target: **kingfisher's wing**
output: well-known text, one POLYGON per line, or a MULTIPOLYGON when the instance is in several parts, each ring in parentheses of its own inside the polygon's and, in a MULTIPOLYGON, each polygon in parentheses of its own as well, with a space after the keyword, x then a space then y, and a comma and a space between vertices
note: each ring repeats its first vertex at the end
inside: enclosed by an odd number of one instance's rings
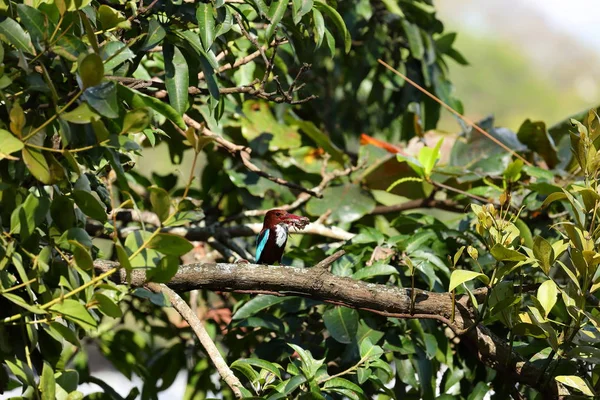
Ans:
POLYGON ((257 241, 256 254, 255 259, 257 263, 260 262, 261 256, 266 246, 269 237, 269 233, 270 229, 264 229, 257 237, 257 241))

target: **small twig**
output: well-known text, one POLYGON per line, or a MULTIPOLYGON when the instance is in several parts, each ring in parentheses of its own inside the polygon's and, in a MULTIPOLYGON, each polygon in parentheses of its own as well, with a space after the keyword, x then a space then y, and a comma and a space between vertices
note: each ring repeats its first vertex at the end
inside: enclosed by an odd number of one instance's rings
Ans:
POLYGON ((338 250, 338 251, 322 260, 313 267, 314 268, 328 269, 331 264, 346 254, 345 250, 338 250))
MULTIPOLYGON (((329 185, 334 179, 349 175, 363 167, 363 164, 349 167, 343 170, 336 170, 330 173, 326 173, 327 164, 330 157, 329 154, 325 154, 321 171, 322 179, 318 186, 314 187, 312 191, 319 194, 322 194, 323 190, 329 186, 329 185)), ((287 211, 292 211, 298 208, 307 202, 312 197, 307 193, 301 193, 296 199, 295 201, 287 205, 283 205, 276 208, 287 211)), ((264 216, 270 210, 247 210, 241 213, 232 216, 223 221, 226 222, 248 217, 264 216)))
POLYGON ((377 61, 386 68, 403 79, 417 89, 435 101, 443 107, 461 119, 470 126, 514 156, 522 160, 527 166, 533 166, 530 162, 484 130, 475 123, 458 112, 431 93, 403 74, 399 72, 381 59, 377 61))
POLYGON ((244 387, 239 380, 234 374, 225 361, 207 332, 202 322, 198 317, 178 294, 166 286, 154 283, 147 283, 147 288, 156 293, 162 292, 167 296, 175 310, 177 310, 190 326, 198 338, 204 349, 216 368, 222 378, 232 390, 237 398, 242 398, 242 393, 240 388, 244 387))
POLYGON ((269 65, 269 61, 266 55, 265 50, 262 46, 259 45, 255 37, 252 36, 245 28, 242 20, 239 14, 235 13, 233 14, 242 33, 259 51, 262 58, 265 63, 266 67, 267 66, 269 65))
MULTIPOLYGON (((207 128, 187 115, 184 114, 184 122, 188 125, 193 127, 205 136, 214 138, 216 143, 227 149, 231 154, 237 154, 244 165, 247 169, 263 177, 276 183, 311 195, 315 197, 321 198, 322 195, 311 190, 303 187, 295 183, 287 181, 281 178, 276 177, 265 172, 252 163, 250 153, 250 149, 244 146, 237 145, 212 132, 207 128)), ((186 133, 179 129, 181 134, 185 134, 186 133)))
POLYGON ((290 98, 292 96, 293 92, 300 89, 303 85, 303 84, 299 86, 295 89, 297 83, 304 72, 311 68, 311 64, 304 63, 301 67, 296 75, 296 76, 289 88, 287 94, 290 98))
POLYGON ((137 17, 145 13, 155 6, 158 1, 159 0, 154 0, 146 7, 142 7, 138 9, 137 13, 135 13, 128 18, 128 21, 132 21, 133 20, 137 17))
MULTIPOLYGON (((228 70, 235 69, 251 62, 258 57, 262 55, 260 50, 256 50, 256 51, 248 55, 241 58, 235 60, 233 64, 229 63, 222 66, 218 69, 218 73, 224 72, 228 70)), ((277 46, 288 43, 288 39, 278 39, 273 41, 268 45, 262 46, 263 52, 269 47, 277 46)), ((223 51, 216 56, 218 61, 225 57, 228 53, 227 51, 223 51)), ((204 74, 205 73, 201 72, 197 75, 199 80, 204 80, 204 74)))
MULTIPOLYGON (((268 78, 273 70, 274 66, 274 61, 277 53, 278 45, 277 43, 273 48, 273 52, 271 56, 266 65, 265 72, 261 81, 261 88, 264 89, 268 78)), ((273 35, 276 37, 277 28, 276 27, 273 35)))

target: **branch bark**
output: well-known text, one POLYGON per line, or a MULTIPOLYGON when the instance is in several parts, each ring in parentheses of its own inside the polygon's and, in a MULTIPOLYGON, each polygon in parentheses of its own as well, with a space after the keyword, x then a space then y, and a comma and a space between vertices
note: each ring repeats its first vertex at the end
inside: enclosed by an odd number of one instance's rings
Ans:
MULTIPOLYGON (((246 264, 230 264, 196 263, 182 266, 174 277, 167 285, 175 291, 186 291, 197 289, 250 293, 270 294, 280 296, 302 296, 330 303, 375 313, 389 317, 403 318, 433 319, 444 323, 457 335, 464 334, 463 339, 473 348, 481 362, 507 375, 508 379, 536 388, 550 398, 556 397, 559 392, 559 385, 553 380, 549 380, 550 384, 542 387, 540 382, 547 382, 540 369, 512 350, 506 341, 481 324, 470 329, 476 320, 467 296, 458 296, 456 303, 456 311, 454 321, 450 320, 452 313, 452 301, 450 293, 439 293, 416 290, 414 305, 411 300, 411 290, 359 281, 346 277, 335 276, 322 268, 300 268, 246 264)), ((145 285, 145 273, 141 270, 134 270, 131 275, 131 285, 140 286, 145 285)), ((101 273, 119 265, 113 262, 95 261, 95 268, 101 273)), ((127 283, 125 271, 121 270, 112 276, 119 283, 127 283)))

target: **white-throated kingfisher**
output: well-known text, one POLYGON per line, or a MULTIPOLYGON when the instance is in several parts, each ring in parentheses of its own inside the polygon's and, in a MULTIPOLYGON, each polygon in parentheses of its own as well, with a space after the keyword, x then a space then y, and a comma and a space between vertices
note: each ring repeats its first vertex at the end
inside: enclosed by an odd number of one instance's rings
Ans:
POLYGON ((276 262, 281 263, 282 258, 287 241, 289 227, 294 227, 300 229, 304 228, 309 222, 308 218, 295 215, 283 210, 269 210, 265 215, 263 227, 257 238, 256 257, 256 262, 260 264, 266 264, 270 265, 276 262))

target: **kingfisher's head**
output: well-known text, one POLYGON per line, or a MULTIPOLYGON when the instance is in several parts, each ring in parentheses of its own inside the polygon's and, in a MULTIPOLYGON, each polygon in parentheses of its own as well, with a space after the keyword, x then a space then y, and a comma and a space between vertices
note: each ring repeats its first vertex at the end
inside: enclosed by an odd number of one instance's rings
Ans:
POLYGON ((292 214, 284 210, 275 209, 267 212, 265 216, 264 223, 264 228, 270 228, 282 223, 295 228, 302 229, 310 222, 308 218, 292 214))

